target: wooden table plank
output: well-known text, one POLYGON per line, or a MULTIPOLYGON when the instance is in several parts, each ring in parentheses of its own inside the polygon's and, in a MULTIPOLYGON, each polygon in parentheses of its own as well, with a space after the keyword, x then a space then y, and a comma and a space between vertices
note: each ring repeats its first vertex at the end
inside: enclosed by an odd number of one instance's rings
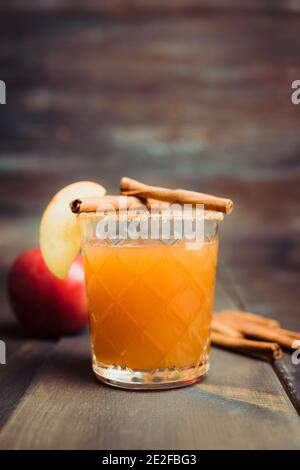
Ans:
MULTIPOLYGON (((5 284, 6 284, 5 256, 2 256, 0 264, 1 268, 0 273, 0 339, 5 342, 6 352, 6 364, 0 366, 0 430, 15 409, 31 383, 33 378, 50 354, 56 341, 35 339, 19 325, 13 315, 7 301, 5 284)), ((0 249, 8 252, 16 248, 11 246, 9 250, 3 246, 5 236, 1 238, 0 249)))
MULTIPOLYGON (((268 363, 237 355, 230 352, 214 349, 212 355, 212 366, 209 375, 201 384, 179 390, 164 392, 130 392, 118 390, 98 383, 91 372, 88 335, 61 340, 52 356, 39 373, 29 390, 0 434, 0 447, 19 449, 126 449, 134 448, 181 449, 239 448, 243 449, 300 448, 300 427, 298 418, 276 375, 268 363)), ((218 288, 217 301, 219 306, 233 306, 223 289, 218 288)))
MULTIPOLYGON (((300 294, 298 283, 298 277, 294 271, 282 268, 264 267, 260 266, 256 268, 252 266, 246 270, 236 268, 232 269, 229 282, 235 288, 230 292, 242 309, 252 311, 276 319, 286 328, 296 331, 300 331, 300 320, 299 316, 300 294)), ((291 352, 286 352, 282 360, 273 362, 273 367, 284 386, 300 415, 300 366, 292 362, 291 352)))
POLYGON ((171 448, 175 449, 184 448, 214 449, 223 448, 261 448, 300 448, 300 433, 299 422, 276 377, 270 373, 269 364, 223 351, 214 351, 211 373, 203 384, 182 390, 149 393, 120 391, 99 384, 91 376, 88 338, 66 339, 62 341, 53 357, 45 367, 0 435, 0 447, 19 449, 90 449, 171 448))
MULTIPOLYGON (((18 340, 5 340, 6 348, 7 351, 6 364, 0 366, 0 429, 5 424, 23 396, 26 392, 33 378, 48 357, 53 347, 53 342, 42 341, 18 340)), ((0 338, 4 338, 2 334, 0 338)))

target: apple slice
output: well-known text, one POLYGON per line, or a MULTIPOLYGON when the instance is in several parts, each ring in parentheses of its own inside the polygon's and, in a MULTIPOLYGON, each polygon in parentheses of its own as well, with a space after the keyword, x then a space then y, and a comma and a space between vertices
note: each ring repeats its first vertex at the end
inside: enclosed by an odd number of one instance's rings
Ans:
POLYGON ((81 181, 69 185, 60 190, 51 200, 43 214, 40 225, 40 247, 43 258, 48 268, 58 279, 66 279, 69 270, 79 251, 81 246, 81 232, 79 223, 76 216, 71 211, 69 205, 72 200, 77 198, 92 197, 103 197, 106 191, 105 188, 95 182, 85 181, 81 181))

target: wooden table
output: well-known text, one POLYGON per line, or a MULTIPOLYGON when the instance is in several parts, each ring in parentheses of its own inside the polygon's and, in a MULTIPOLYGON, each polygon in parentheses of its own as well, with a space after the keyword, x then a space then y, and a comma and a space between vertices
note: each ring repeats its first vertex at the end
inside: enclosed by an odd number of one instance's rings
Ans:
POLYGON ((116 191, 119 178, 124 174, 152 183, 191 188, 232 197, 236 203, 235 211, 222 225, 216 301, 216 308, 232 307, 246 309, 279 319, 286 327, 299 330, 300 217, 299 208, 300 193, 299 132, 300 107, 290 104, 291 81, 300 78, 299 6, 297 2, 270 1, 210 2, 189 0, 182 6, 177 2, 118 1, 100 2, 74 2, 73 8, 64 0, 43 2, 10 0, 9 6, 0 6, 0 78, 7 83, 7 105, 1 106, 0 137, 0 338, 7 344, 7 365, 0 365, 0 449, 231 449, 300 449, 300 365, 293 365, 289 354, 272 364, 213 348, 210 373, 201 384, 175 391, 146 393, 121 391, 101 385, 92 376, 87 332, 53 341, 34 339, 16 323, 6 299, 5 282, 7 269, 18 252, 37 243, 38 223, 41 211, 52 194, 63 185, 78 179, 98 179, 112 191, 116 191))

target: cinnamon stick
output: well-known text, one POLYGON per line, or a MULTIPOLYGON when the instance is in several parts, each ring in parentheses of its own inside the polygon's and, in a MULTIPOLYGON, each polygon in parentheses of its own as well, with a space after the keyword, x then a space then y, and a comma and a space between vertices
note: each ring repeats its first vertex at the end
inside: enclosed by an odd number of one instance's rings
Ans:
POLYGON ((214 318, 213 317, 212 324, 212 331, 223 334, 227 336, 238 338, 242 338, 243 336, 241 332, 229 325, 228 325, 221 321, 219 321, 214 318))
MULTIPOLYGON (((107 210, 112 208, 116 210, 119 209, 120 199, 123 196, 113 195, 107 195, 109 196, 97 197, 93 197, 78 199, 71 201, 70 206, 72 212, 78 214, 84 212, 94 212, 103 210, 107 210)), ((128 209, 141 207, 143 203, 141 200, 135 197, 123 197, 122 202, 122 207, 128 209)))
POLYGON ((279 329, 271 328, 253 323, 236 320, 228 319, 221 320, 232 327, 236 329, 247 337, 259 339, 269 341, 276 342, 286 349, 295 349, 294 340, 294 338, 281 333, 279 329))
POLYGON ((243 353, 252 355, 256 355, 271 359, 279 359, 282 355, 282 351, 280 347, 277 343, 272 342, 268 342, 256 341, 243 338, 236 338, 232 337, 219 333, 213 331, 211 335, 212 343, 217 346, 227 349, 229 349, 243 353))
POLYGON ((173 203, 186 204, 190 204, 194 205, 199 204, 204 204, 205 209, 223 212, 227 214, 231 214, 233 207, 233 203, 231 200, 202 193, 180 189, 170 189, 161 187, 151 186, 142 183, 131 178, 123 177, 120 182, 120 186, 121 194, 129 196, 136 196, 140 198, 150 198, 173 203))
POLYGON ((154 199, 149 198, 142 200, 144 202, 150 212, 152 206, 155 205, 160 209, 158 210, 166 209, 170 207, 170 203, 165 201, 158 200, 154 199))
POLYGON ((289 337, 291 337, 295 340, 296 339, 300 340, 300 333, 290 330, 279 328, 278 331, 281 334, 285 335, 289 337))
POLYGON ((277 328, 281 326, 277 320, 267 318, 251 312, 245 311, 223 310, 216 313, 218 318, 221 319, 229 319, 249 322, 264 326, 271 328, 277 328))

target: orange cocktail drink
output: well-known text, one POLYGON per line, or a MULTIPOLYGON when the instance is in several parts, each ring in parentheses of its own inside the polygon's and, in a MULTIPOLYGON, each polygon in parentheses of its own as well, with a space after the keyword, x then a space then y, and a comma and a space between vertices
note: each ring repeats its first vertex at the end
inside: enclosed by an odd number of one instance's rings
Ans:
POLYGON ((81 214, 84 237, 82 248, 89 308, 90 328, 93 362, 93 370, 98 378, 112 384, 129 388, 158 388, 183 385, 197 380, 207 372, 210 343, 210 332, 218 248, 217 231, 217 222, 213 220, 205 221, 205 233, 200 244, 189 250, 186 238, 176 238, 176 229, 169 240, 136 238, 132 239, 102 238, 97 235, 97 215, 81 214))
POLYGON ((182 189, 173 189, 147 185, 124 176, 120 182, 120 195, 106 195, 104 187, 94 182, 82 181, 66 186, 53 197, 43 214, 40 227, 40 245, 43 258, 50 271, 60 279, 65 279, 80 249, 83 255, 89 315, 93 371, 98 379, 115 386, 138 389, 154 389, 178 387, 199 381, 208 371, 209 364, 210 335, 218 246, 218 224, 223 218, 223 213, 230 214, 234 203, 229 199, 182 189))
POLYGON ((178 369, 198 366, 208 354, 211 317, 213 300, 217 254, 217 240, 204 244, 200 250, 188 251, 182 242, 170 247, 157 242, 138 246, 108 246, 95 242, 85 244, 83 251, 90 316, 90 326, 94 359, 100 364, 136 370, 178 369))

